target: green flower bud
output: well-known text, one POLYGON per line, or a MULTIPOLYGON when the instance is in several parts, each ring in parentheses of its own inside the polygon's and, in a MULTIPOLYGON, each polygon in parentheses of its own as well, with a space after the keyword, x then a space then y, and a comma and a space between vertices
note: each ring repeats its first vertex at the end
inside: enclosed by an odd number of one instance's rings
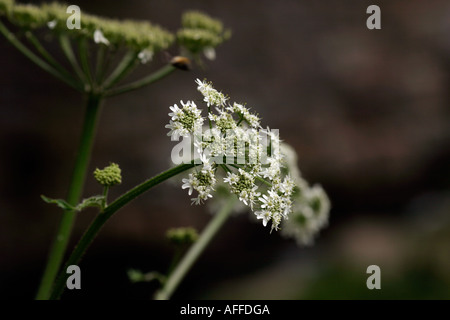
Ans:
POLYGON ((196 230, 194 228, 190 227, 184 227, 180 228, 173 228, 168 230, 166 234, 167 238, 173 243, 176 244, 190 244, 194 242, 198 239, 198 234, 196 230))
POLYGON ((106 187, 110 187, 121 183, 121 170, 117 164, 113 163, 110 164, 110 165, 101 170, 97 168, 94 172, 94 176, 97 181, 102 185, 106 187))
POLYGON ((184 13, 182 17, 182 27, 189 29, 202 29, 207 30, 215 34, 219 34, 223 32, 223 27, 222 23, 218 20, 210 17, 198 11, 189 11, 184 13))
POLYGON ((177 32, 177 39, 180 44, 191 52, 197 54, 208 48, 214 48, 226 40, 231 36, 231 32, 228 30, 224 31, 222 23, 218 20, 196 11, 185 12, 182 18, 182 24, 183 28, 177 32))

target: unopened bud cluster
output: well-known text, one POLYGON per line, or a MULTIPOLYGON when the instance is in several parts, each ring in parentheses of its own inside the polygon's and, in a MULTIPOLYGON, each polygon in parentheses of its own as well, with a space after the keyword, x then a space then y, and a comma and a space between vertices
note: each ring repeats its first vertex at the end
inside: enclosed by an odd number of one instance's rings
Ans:
POLYGON ((117 164, 113 163, 111 163, 111 164, 103 169, 100 169, 96 168, 94 172, 94 176, 98 183, 105 187, 110 187, 121 183, 121 170, 117 164))
POLYGON ((230 32, 224 30, 221 22, 197 11, 187 11, 182 18, 182 28, 173 33, 157 25, 147 21, 121 20, 106 18, 90 14, 83 11, 80 15, 78 27, 69 29, 66 24, 70 16, 70 6, 57 2, 38 5, 17 3, 13 0, 0 0, 0 16, 4 16, 12 23, 25 30, 45 29, 58 36, 63 34, 76 38, 88 38, 99 44, 109 46, 113 50, 125 48, 136 52, 137 56, 142 63, 148 62, 156 52, 167 49, 175 41, 193 55, 204 51, 210 55, 218 45, 230 37, 230 32))

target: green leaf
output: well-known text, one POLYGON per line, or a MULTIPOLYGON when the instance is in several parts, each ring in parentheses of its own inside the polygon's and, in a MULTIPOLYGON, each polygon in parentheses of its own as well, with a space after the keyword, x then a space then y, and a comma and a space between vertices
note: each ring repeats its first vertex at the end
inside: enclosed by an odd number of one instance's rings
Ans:
POLYGON ((100 195, 96 195, 98 196, 93 196, 89 198, 85 199, 80 203, 77 205, 75 209, 78 211, 82 211, 84 209, 88 207, 96 207, 103 208, 105 197, 106 196, 100 195))
POLYGON ((76 210, 76 208, 65 201, 66 200, 60 199, 55 199, 49 198, 43 195, 41 195, 41 197, 46 203, 55 204, 61 208, 65 210, 76 210))
POLYGON ((73 206, 66 202, 65 200, 61 199, 55 199, 49 198, 41 194, 41 198, 46 202, 51 204, 55 204, 61 208, 65 210, 71 210, 80 212, 81 211, 88 207, 96 207, 103 208, 104 202, 105 197, 101 195, 94 196, 83 200, 83 201, 76 206, 73 206))

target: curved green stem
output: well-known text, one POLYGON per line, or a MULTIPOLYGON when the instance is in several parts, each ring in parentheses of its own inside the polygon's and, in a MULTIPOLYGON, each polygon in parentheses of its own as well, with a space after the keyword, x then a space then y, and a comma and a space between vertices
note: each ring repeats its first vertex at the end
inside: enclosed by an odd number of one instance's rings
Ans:
MULTIPOLYGON (((96 129, 96 125, 99 111, 102 103, 102 98, 98 96, 89 95, 88 99, 86 112, 79 149, 76 160, 71 182, 68 193, 67 202, 72 205, 76 205, 80 200, 88 166, 96 129)), ((43 277, 37 294, 36 299, 40 300, 49 298, 52 286, 65 254, 71 231, 76 217, 74 211, 65 211, 63 215, 52 247, 49 255, 43 277)))
POLYGON ((9 31, 0 20, 0 31, 12 45, 33 62, 44 70, 67 84, 77 90, 81 89, 80 88, 79 84, 72 79, 61 73, 53 67, 40 58, 31 51, 16 38, 14 34, 9 31))
POLYGON ((168 300, 183 279, 184 277, 212 239, 225 222, 230 215, 236 201, 235 197, 230 197, 229 201, 222 208, 211 220, 195 243, 191 247, 172 273, 169 276, 165 282, 163 287, 156 293, 155 298, 157 300, 168 300))
POLYGON ((125 93, 142 87, 152 83, 161 79, 176 70, 176 68, 170 64, 165 66, 153 73, 141 79, 131 83, 124 85, 120 87, 111 89, 106 92, 107 97, 113 96, 125 93))
MULTIPOLYGON (((85 252, 96 236, 104 224, 108 221, 111 216, 128 203, 153 187, 174 176, 197 165, 192 163, 190 164, 182 164, 168 170, 142 183, 121 196, 104 209, 102 213, 97 216, 80 240, 66 263, 66 267, 70 265, 77 265, 80 261, 85 252)), ((63 268, 59 275, 50 299, 58 299, 64 290, 68 276, 65 271, 66 268, 63 268)))

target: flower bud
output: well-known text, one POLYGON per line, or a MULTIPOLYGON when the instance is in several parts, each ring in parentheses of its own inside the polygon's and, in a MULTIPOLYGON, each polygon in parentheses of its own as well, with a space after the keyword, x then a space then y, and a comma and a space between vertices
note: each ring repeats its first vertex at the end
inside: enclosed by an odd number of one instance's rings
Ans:
POLYGON ((111 164, 103 169, 102 170, 97 168, 94 172, 94 176, 97 181, 102 185, 106 187, 110 187, 121 183, 121 170, 117 164, 113 163, 111 163, 111 164))

